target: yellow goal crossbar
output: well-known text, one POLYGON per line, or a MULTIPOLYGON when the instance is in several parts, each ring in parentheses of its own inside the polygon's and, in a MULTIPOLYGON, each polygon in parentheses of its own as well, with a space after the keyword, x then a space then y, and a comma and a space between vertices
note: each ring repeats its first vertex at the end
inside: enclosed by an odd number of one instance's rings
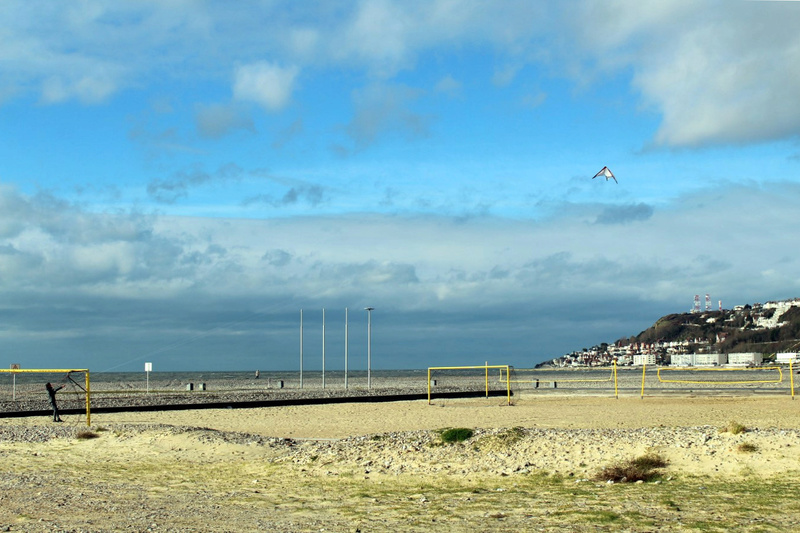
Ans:
MULTIPOLYGON (((599 383, 614 382, 615 397, 618 397, 617 374, 617 367, 616 362, 613 362, 612 367, 609 372, 609 376, 605 378, 593 379, 561 379, 559 376, 558 383, 599 383)), ((564 372, 564 369, 538 369, 515 369, 515 373, 523 373, 527 372, 544 374, 548 372, 564 372)), ((537 379, 532 379, 511 379, 510 383, 535 383, 542 380, 537 379)), ((500 375, 500 380, 503 381, 503 372, 501 368, 500 375)), ((509 379, 507 375, 506 379, 509 379)))
POLYGON ((508 405, 511 405, 510 382, 509 375, 510 377, 509 365, 489 365, 488 364, 475 366, 458 366, 428 367, 427 376, 428 405, 431 405, 431 371, 438 370, 456 370, 479 369, 485 369, 485 386, 486 396, 488 399, 489 393, 489 369, 500 369, 502 374, 502 369, 505 369, 506 373, 506 381, 507 399, 508 405))
POLYGON ((89 369, 25 369, 13 368, 11 369, 0 369, 0 373, 20 374, 21 373, 53 373, 58 374, 60 373, 67 374, 79 372, 85 374, 85 398, 86 412, 87 426, 91 426, 90 391, 90 373, 89 369))
MULTIPOLYGON (((610 372, 608 377, 600 379, 563 379, 559 378, 557 382, 592 383, 597 383, 610 382, 614 381, 615 375, 613 367, 609 372, 610 372)), ((542 373, 563 371, 563 369, 531 369, 530 372, 542 373)), ((535 379, 512 379, 511 383, 533 383, 541 380, 535 379)), ((526 369, 515 369, 515 373, 519 373, 526 372, 526 369)), ((502 369, 500 375, 500 379, 503 380, 502 369)))

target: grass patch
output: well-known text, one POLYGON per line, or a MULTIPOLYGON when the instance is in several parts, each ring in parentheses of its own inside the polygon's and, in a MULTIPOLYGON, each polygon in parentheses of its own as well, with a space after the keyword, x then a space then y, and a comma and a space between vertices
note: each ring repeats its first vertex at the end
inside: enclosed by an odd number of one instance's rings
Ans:
POLYGON ((742 424, 735 421, 730 421, 727 425, 720 429, 720 432, 727 432, 736 435, 744 433, 748 431, 748 428, 742 424))
POLYGON ((520 427, 513 427, 497 435, 498 440, 507 444, 512 444, 520 440, 524 437, 525 433, 524 428, 520 427))
POLYGON ((753 453, 757 451, 758 449, 756 445, 752 443, 744 442, 738 445, 736 449, 740 452, 745 453, 753 453))
POLYGON ((653 453, 650 453, 625 461, 613 464, 604 468, 596 474, 595 480, 600 481, 625 482, 652 481, 660 476, 659 469, 668 465, 667 461, 657 454, 653 453))
POLYGON ((444 443, 452 443, 463 442, 471 438, 474 433, 472 429, 466 428, 450 428, 442 431, 440 434, 441 441, 444 443))
POLYGON ((97 438, 101 435, 91 430, 80 430, 76 435, 77 440, 88 440, 97 438))

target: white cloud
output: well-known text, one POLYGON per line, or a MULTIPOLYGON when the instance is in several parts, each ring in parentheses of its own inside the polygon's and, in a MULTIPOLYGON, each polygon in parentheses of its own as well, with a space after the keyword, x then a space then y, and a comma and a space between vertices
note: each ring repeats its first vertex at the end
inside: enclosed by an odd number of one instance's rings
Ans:
POLYGON ((282 109, 289 103, 296 80, 300 70, 297 66, 283 67, 272 62, 260 61, 255 63, 240 65, 235 68, 233 92, 234 96, 238 100, 255 102, 269 111, 277 111, 282 109))
POLYGON ((800 93, 800 72, 790 66, 800 64, 800 34, 795 30, 800 16, 800 3, 735 2, 721 9, 719 3, 673 1, 654 4, 637 2, 586 2, 570 24, 580 46, 580 52, 573 60, 590 62, 600 72, 579 68, 581 75, 599 76, 603 73, 631 68, 634 87, 640 91, 644 105, 662 114, 662 122, 653 140, 656 145, 687 147, 721 144, 757 142, 798 136, 800 132, 800 104, 793 95, 800 93))
POLYGON ((41 97, 42 102, 46 104, 60 103, 75 98, 86 104, 95 104, 103 102, 118 89, 116 77, 106 72, 89 73, 77 78, 53 76, 44 80, 42 84, 41 97))
POLYGON ((233 74, 233 93, 238 100, 255 102, 271 112, 288 106, 301 72, 339 67, 387 82, 405 69, 412 69, 422 55, 470 53, 474 50, 491 53, 500 67, 491 75, 498 84, 516 83, 522 68, 546 66, 547 74, 568 75, 580 83, 593 83, 621 72, 629 73, 643 105, 663 116, 653 144, 686 147, 792 138, 800 132, 800 73, 793 66, 800 63, 800 37, 795 22, 800 16, 800 2, 733 2, 721 9, 718 2, 674 0, 652 3, 634 1, 561 3, 511 1, 487 3, 455 0, 413 1, 382 0, 347 2, 333 6, 298 7, 296 2, 254 2, 246 9, 232 10, 222 2, 93 2, 69 3, 8 1, 0 3, 0 25, 3 29, 3 46, 0 50, 0 98, 6 99, 37 90, 43 103, 60 103, 74 99, 87 104, 103 103, 122 89, 146 85, 151 80, 182 80, 187 74, 196 79, 222 80, 230 75, 230 65, 240 61, 233 74))

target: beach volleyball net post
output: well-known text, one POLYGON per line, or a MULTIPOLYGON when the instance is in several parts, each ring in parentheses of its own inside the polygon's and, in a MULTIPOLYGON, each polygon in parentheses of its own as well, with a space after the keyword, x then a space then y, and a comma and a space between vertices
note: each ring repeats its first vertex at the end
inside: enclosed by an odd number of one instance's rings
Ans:
POLYGON ((506 392, 508 406, 511 405, 510 365, 490 365, 487 361, 486 365, 428 367, 427 380, 428 404, 431 404, 433 386, 440 389, 444 388, 452 390, 484 390, 487 398, 490 394, 490 371, 499 369, 501 374, 505 371, 505 380, 502 385, 506 392), (439 383, 441 379, 443 383, 439 383))
MULTIPOLYGON (((552 368, 512 369, 512 375, 508 378, 511 384, 521 387, 528 387, 532 389, 537 389, 548 384, 550 388, 562 387, 565 383, 568 387, 583 387, 601 389, 613 387, 615 398, 618 398, 617 365, 614 361, 611 367, 585 368, 575 371, 571 377, 565 377, 571 370, 552 368)), ((501 370, 501 380, 506 379, 501 370)))
POLYGON ((57 396, 59 411, 64 414, 81 413, 85 410, 87 427, 91 425, 91 398, 90 373, 89 369, 28 369, 13 368, 9 369, 0 369, 0 377, 5 374, 10 375, 11 383, 4 384, 0 389, 4 392, 3 400, 11 400, 12 404, 34 400, 41 401, 43 406, 50 407, 44 383, 50 382, 54 388, 63 387, 57 396))

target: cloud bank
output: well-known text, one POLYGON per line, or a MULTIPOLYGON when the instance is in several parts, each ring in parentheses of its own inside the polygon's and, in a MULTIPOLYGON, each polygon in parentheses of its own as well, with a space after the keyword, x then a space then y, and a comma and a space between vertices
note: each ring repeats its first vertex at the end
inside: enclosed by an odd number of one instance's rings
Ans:
MULTIPOLYGON (((522 367, 593 342, 616 340, 597 337, 611 331, 623 337, 648 327, 654 315, 690 306, 694 294, 707 292, 731 305, 800 294, 795 233, 775 231, 793 224, 800 188, 794 183, 777 187, 739 188, 687 197, 646 217, 626 215, 626 224, 596 224, 606 207, 589 208, 583 217, 561 216, 536 222, 491 218, 465 222, 443 217, 353 216, 263 220, 205 219, 123 214, 97 214, 41 196, 26 196, 8 187, 0 188, 0 287, 3 292, 1 337, 17 353, 43 354, 50 343, 63 343, 63 364, 86 364, 95 368, 136 367, 142 357, 157 353, 166 366, 190 350, 198 362, 213 365, 223 349, 238 355, 229 362, 233 367, 293 368, 298 310, 305 307, 312 325, 318 310, 329 309, 332 323, 343 322, 342 310, 376 306, 378 365, 387 368, 432 364, 445 355, 463 357, 465 362, 499 355, 522 367), (493 329, 494 347, 483 335, 493 329), (24 331, 38 331, 35 342, 24 331)), ((354 346, 360 347, 360 332, 353 332, 354 346)))

